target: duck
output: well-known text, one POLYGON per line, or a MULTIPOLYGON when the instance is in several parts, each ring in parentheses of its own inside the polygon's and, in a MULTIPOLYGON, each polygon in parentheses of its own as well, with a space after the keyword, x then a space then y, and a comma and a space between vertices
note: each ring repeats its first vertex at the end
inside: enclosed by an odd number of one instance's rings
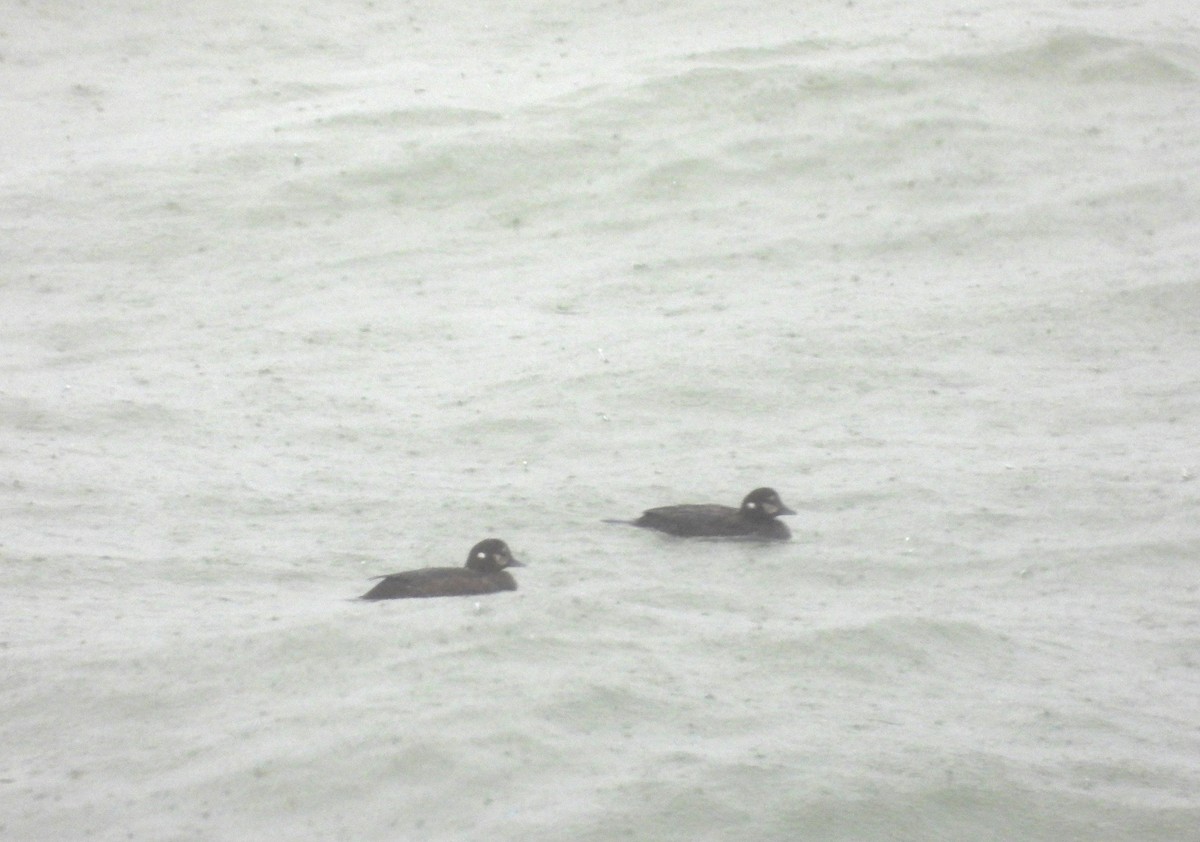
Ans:
POLYGON ((770 487, 762 487, 749 492, 737 508, 713 504, 684 504, 647 509, 636 521, 607 521, 613 523, 621 523, 654 530, 681 537, 737 537, 761 540, 787 540, 792 536, 788 527, 776 518, 797 513, 784 505, 778 493, 770 487))
POLYGON ((403 598, 420 598, 450 596, 470 596, 517 590, 517 583, 506 568, 526 566, 514 558, 506 543, 500 539, 488 538, 472 546, 464 567, 430 567, 375 577, 379 581, 359 599, 370 601, 403 598))

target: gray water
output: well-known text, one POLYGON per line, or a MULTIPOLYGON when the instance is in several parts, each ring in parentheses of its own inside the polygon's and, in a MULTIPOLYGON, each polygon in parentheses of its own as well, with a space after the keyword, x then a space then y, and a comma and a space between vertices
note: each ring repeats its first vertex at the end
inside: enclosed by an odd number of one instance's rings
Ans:
POLYGON ((678 4, 267 3, 11 4, 0 30, 1 142, 0 533, 0 838, 127 840, 1187 840, 1200 838, 1200 493, 1200 21, 1192 3, 678 4), (689 542, 600 522, 671 502, 735 503, 756 485, 773 485, 798 513, 785 546, 689 542), (526 561, 518 592, 474 599, 356 603, 374 574, 461 562, 472 543, 494 534, 526 561))

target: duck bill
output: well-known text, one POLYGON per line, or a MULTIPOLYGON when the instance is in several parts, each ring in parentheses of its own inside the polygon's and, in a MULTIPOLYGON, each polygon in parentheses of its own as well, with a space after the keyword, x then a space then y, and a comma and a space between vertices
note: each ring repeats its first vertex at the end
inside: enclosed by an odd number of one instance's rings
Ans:
POLYGON ((508 567, 523 567, 527 566, 522 562, 514 558, 510 557, 505 566, 508 567))
POLYGON ((798 513, 797 512, 785 506, 782 506, 776 516, 794 515, 798 513))

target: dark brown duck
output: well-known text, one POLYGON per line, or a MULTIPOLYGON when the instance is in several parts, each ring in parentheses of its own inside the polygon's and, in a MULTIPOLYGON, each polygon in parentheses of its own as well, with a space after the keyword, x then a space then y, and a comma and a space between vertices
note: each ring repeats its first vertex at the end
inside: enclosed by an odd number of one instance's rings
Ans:
POLYGON ((505 568, 525 566, 514 558, 504 541, 495 538, 482 541, 472 547, 464 567, 433 567, 376 577, 380 581, 360 599, 368 600, 478 595, 518 589, 516 581, 505 568))
POLYGON ((638 519, 631 521, 608 521, 616 523, 625 523, 684 537, 741 537, 762 540, 788 540, 791 534, 787 526, 776 519, 780 516, 796 514, 784 505, 776 491, 763 487, 750 492, 743 500, 739 508, 712 504, 689 504, 653 508, 645 511, 638 519))

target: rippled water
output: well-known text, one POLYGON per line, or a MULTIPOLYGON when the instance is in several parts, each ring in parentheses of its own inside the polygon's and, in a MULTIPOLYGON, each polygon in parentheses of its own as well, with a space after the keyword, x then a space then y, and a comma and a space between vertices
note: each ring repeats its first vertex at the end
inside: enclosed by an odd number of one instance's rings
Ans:
POLYGON ((446 8, 341 2, 313 11, 282 3, 18 8, 0 34, 5 140, 0 406, 2 634, 0 832, 6 839, 440 839, 1187 840, 1200 824, 1198 485, 1200 30, 1191 7, 1171 3, 957 6, 839 4, 740 8, 692 3, 446 8), (671 502, 735 502, 764 483, 800 512, 785 546, 682 541, 600 522, 671 502), (502 536, 527 563, 517 593, 474 599, 358 604, 370 576, 430 564, 457 564, 486 535, 502 536))

